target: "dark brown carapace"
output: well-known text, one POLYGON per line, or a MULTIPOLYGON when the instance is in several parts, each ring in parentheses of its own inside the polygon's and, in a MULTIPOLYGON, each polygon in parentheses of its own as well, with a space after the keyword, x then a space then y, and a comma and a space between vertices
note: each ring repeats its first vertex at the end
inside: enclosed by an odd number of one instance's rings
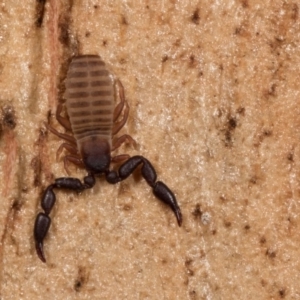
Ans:
POLYGON ((56 117, 59 123, 74 135, 63 134, 48 125, 48 130, 67 142, 62 143, 57 152, 58 156, 65 149, 70 153, 64 157, 64 166, 69 175, 68 162, 73 163, 87 170, 88 175, 84 177, 83 182, 76 178, 64 177, 56 179, 54 183, 48 186, 41 200, 41 206, 44 211, 37 215, 34 227, 34 236, 37 254, 42 261, 46 261, 43 248, 43 241, 49 229, 51 221, 49 215, 55 203, 56 199, 53 189, 67 189, 79 192, 95 186, 95 176, 104 175, 108 183, 115 184, 127 178, 138 166, 142 164, 141 173, 152 189, 155 196, 172 208, 180 227, 182 220, 182 215, 174 194, 162 181, 156 181, 156 171, 150 162, 142 156, 130 156, 126 154, 111 156, 111 152, 118 148, 125 142, 135 144, 131 136, 126 134, 112 141, 112 137, 120 131, 127 121, 129 110, 128 104, 125 99, 123 86, 119 80, 114 81, 100 57, 96 55, 84 55, 73 58, 69 67, 66 80, 65 104, 68 117, 62 117, 61 113, 63 109, 62 104, 57 107, 56 117), (110 163, 124 162, 117 171, 110 170, 110 163), (120 101, 114 109, 116 84, 118 86, 120 101))

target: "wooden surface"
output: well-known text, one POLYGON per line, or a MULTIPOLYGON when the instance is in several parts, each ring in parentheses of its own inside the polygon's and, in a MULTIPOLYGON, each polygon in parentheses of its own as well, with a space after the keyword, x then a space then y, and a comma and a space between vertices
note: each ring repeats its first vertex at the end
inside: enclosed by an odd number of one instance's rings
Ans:
MULTIPOLYGON (((43 1, 17 1, 3 0, 0 4, 0 97, 1 119, 0 154, 0 299, 289 299, 300 299, 300 253, 300 110, 299 101, 300 31, 299 6, 296 1, 189 1, 135 1, 67 1, 49 0, 43 7, 43 1), (47 131, 44 124, 49 121, 57 130, 62 130, 54 116, 58 102, 62 101, 63 82, 70 57, 77 54, 99 54, 122 83, 131 109, 128 124, 122 131, 134 137, 140 146, 136 149, 125 145, 118 153, 141 154, 148 158, 156 168, 159 179, 167 183, 175 193, 183 213, 183 224, 180 229, 172 212, 155 198, 147 184, 138 174, 117 185, 110 185, 101 177, 93 189, 80 194, 57 191, 57 202, 51 216, 53 222, 45 242, 45 250, 48 261, 44 265, 36 256, 32 234, 34 221, 40 206, 41 193, 55 178, 66 176, 61 157, 57 162, 54 155, 62 141, 47 131)), ((82 179, 87 173, 72 166, 72 176, 82 179)))

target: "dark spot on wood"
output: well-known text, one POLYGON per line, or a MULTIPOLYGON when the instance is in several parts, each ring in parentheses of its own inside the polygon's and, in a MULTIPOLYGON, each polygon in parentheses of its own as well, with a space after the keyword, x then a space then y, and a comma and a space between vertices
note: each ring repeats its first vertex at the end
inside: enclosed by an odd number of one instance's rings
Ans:
POLYGON ((255 175, 251 177, 249 181, 251 184, 257 184, 258 179, 259 178, 255 175))
POLYGON ((122 58, 121 58, 119 62, 121 63, 119 64, 126 64, 126 59, 122 58))
POLYGON ((65 15, 61 17, 59 23, 58 22, 59 34, 59 40, 64 46, 68 47, 70 46, 70 42, 69 29, 70 20, 69 16, 65 15))
POLYGON ((279 290, 279 295, 281 298, 285 298, 286 294, 286 289, 283 288, 279 290))
POLYGON ((230 117, 228 121, 228 129, 230 130, 234 130, 237 126, 237 122, 235 117, 230 117))
POLYGON ((0 122, 0 139, 2 135, 4 130, 2 124, 0 122))
POLYGON ((166 62, 168 59, 168 55, 164 55, 162 58, 162 63, 166 62))
POLYGON ((86 36, 87 38, 90 37, 91 34, 88 30, 85 34, 85 38, 86 36))
POLYGON ((277 85, 276 84, 272 84, 271 88, 270 89, 270 95, 275 96, 277 85))
POLYGON ((34 175, 33 184, 34 187, 37 187, 41 185, 41 161, 39 156, 35 156, 31 161, 30 165, 33 170, 34 175))
POLYGON ((299 8, 297 4, 295 3, 293 3, 292 6, 292 12, 291 17, 295 22, 299 17, 299 8))
POLYGON ((287 159, 292 162, 294 162, 294 154, 293 153, 290 153, 287 155, 287 159))
POLYGON ((249 6, 248 0, 241 0, 242 7, 244 8, 248 8, 249 6))
POLYGON ((191 18, 191 20, 194 24, 198 25, 200 20, 199 11, 198 7, 194 12, 191 18))
MULTIPOLYGON (((9 220, 10 225, 7 225, 12 228, 13 227, 16 220, 17 219, 22 207, 24 203, 24 201, 20 200, 20 198, 19 197, 14 199, 12 204, 10 208, 9 215, 10 215, 9 220)), ((18 243, 14 240, 13 242, 17 244, 18 243)))
POLYGON ((266 242, 266 238, 263 236, 261 237, 259 242, 261 243, 259 244, 265 244, 266 242))
POLYGON ((267 284, 266 280, 262 279, 261 282, 262 287, 265 287, 267 284))
POLYGON ((272 250, 268 248, 266 251, 265 255, 266 253, 266 257, 267 256, 272 259, 274 259, 276 256, 276 251, 274 250, 272 250))
POLYGON ((273 40, 268 43, 272 50, 272 51, 276 52, 276 50, 282 47, 284 40, 281 36, 279 37, 274 37, 273 40))
POLYGON ((190 55, 189 60, 189 66, 191 67, 195 67, 196 63, 196 60, 194 55, 192 55, 194 54, 190 55))
POLYGON ((231 147, 232 145, 232 135, 230 131, 228 130, 226 130, 225 133, 225 146, 227 147, 231 147))
POLYGON ((192 264, 193 260, 188 258, 185 260, 185 266, 188 267, 192 264))
POLYGON ((189 291, 189 293, 190 299, 194 300, 198 299, 196 298, 197 296, 197 294, 195 290, 191 290, 193 291, 189 291))
POLYGON ((211 233, 213 234, 211 235, 216 235, 217 234, 217 230, 215 229, 214 230, 213 229, 211 233))
POLYGON ((50 122, 52 115, 51 110, 48 110, 47 113, 47 117, 46 115, 47 120, 47 124, 50 124, 50 122))
POLYGON ((76 280, 74 286, 74 288, 77 292, 80 291, 82 285, 81 281, 76 280))
POLYGON ((187 274, 188 276, 192 276, 194 275, 194 271, 192 270, 192 266, 193 260, 191 259, 186 259, 185 264, 185 266, 187 270, 187 274))
POLYGON ((177 39, 173 44, 175 47, 179 47, 181 44, 181 39, 177 39))
POLYGON ((12 210, 16 211, 16 212, 20 211, 23 205, 23 203, 17 199, 14 199, 12 206, 12 210))
POLYGON ((258 135, 257 141, 254 144, 255 147, 257 147, 261 145, 261 144, 264 140, 264 139, 272 136, 272 130, 270 129, 263 128, 261 132, 258 135))
POLYGON ((283 3, 283 10, 286 17, 286 19, 290 19, 295 22, 299 17, 299 8, 297 3, 288 3, 293 1, 288 1, 283 3))
POLYGON ((99 6, 98 5, 94 5, 94 9, 98 9, 99 6))
POLYGON ((169 261, 165 258, 163 258, 161 262, 162 262, 163 265, 166 265, 168 262, 169 261))
POLYGON ((244 226, 244 228, 246 231, 250 230, 250 224, 249 226, 248 224, 244 226))
POLYGON ((192 269, 188 269, 187 271, 187 275, 190 276, 194 276, 194 271, 192 269))
POLYGON ((219 197, 220 201, 223 203, 227 202, 228 199, 224 196, 223 195, 219 197))
POLYGON ((241 115, 244 116, 245 114, 245 108, 243 107, 239 107, 236 112, 241 115))
POLYGON ((132 206, 128 204, 126 204, 123 206, 123 210, 126 211, 130 211, 132 208, 132 206))
POLYGON ((7 105, 9 106, 4 106, 2 109, 1 123, 3 130, 6 128, 11 130, 15 128, 16 126, 16 122, 15 111, 13 107, 14 106, 7 105))
POLYGON ((224 221, 224 225, 226 228, 230 228, 232 225, 233 224, 229 221, 224 220, 226 221, 224 221))
POLYGON ((84 286, 87 282, 89 278, 89 273, 87 271, 85 267, 79 267, 78 270, 77 279, 76 277, 74 285, 74 289, 76 292, 80 292, 84 286))
POLYGON ((105 46, 107 45, 107 41, 105 40, 103 40, 102 45, 105 46))
POLYGON ((242 28, 240 27, 236 27, 234 31, 235 36, 236 35, 240 35, 240 34, 242 30, 242 28))
POLYGON ((128 25, 128 22, 125 16, 123 14, 121 17, 121 24, 124 25, 128 25))
POLYGON ((263 130, 263 135, 266 137, 270 137, 272 134, 272 130, 266 129, 263 130))
POLYGON ((59 31, 60 29, 58 40, 59 38, 59 40, 64 46, 68 47, 70 44, 69 31, 69 27, 68 25, 64 23, 60 23, 59 25, 58 23, 59 31))
POLYGON ((192 213, 195 218, 201 218, 201 217, 203 213, 201 210, 200 204, 196 204, 195 208, 192 213))
POLYGON ((68 202, 71 203, 75 202, 75 198, 72 196, 71 195, 68 199, 68 202))
POLYGON ((44 17, 45 9, 46 0, 37 0, 36 3, 36 18, 35 23, 36 27, 40 28, 42 25, 44 17))
MULTIPOLYGON (((38 148, 38 154, 34 157, 32 159, 30 163, 30 167, 32 168, 33 172, 33 187, 37 187, 42 185, 41 175, 42 177, 42 165, 43 167, 42 159, 44 156, 44 151, 45 143, 48 133, 48 131, 44 128, 40 128, 39 131, 39 135, 37 140, 35 141, 34 146, 38 148)), ((49 174, 45 176, 49 176, 49 174)))

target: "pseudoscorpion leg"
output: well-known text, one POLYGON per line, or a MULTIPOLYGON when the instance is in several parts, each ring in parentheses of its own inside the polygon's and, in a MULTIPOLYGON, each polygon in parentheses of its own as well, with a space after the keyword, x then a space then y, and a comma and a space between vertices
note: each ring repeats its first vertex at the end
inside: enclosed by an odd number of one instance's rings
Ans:
POLYGON ((49 229, 51 223, 51 219, 49 215, 56 201, 56 197, 53 190, 54 188, 61 189, 66 189, 73 190, 79 192, 83 191, 85 189, 93 187, 95 183, 95 179, 93 175, 89 175, 84 178, 84 184, 79 179, 75 178, 68 177, 60 178, 56 179, 54 184, 49 185, 45 191, 43 197, 41 201, 41 206, 44 211, 39 213, 36 218, 34 228, 34 237, 37 255, 44 262, 46 262, 45 256, 43 248, 43 241, 46 236, 49 229))
POLYGON ((155 169, 152 165, 147 159, 142 156, 133 156, 126 161, 119 169, 118 172, 114 171, 108 171, 106 174, 106 178, 109 183, 114 184, 123 180, 133 173, 134 170, 142 163, 142 167, 141 171, 142 175, 149 185, 152 187, 154 195, 160 200, 170 206, 174 213, 177 219, 178 225, 181 226, 182 222, 182 215, 175 196, 171 190, 164 183, 160 181, 156 181, 157 177, 155 169))

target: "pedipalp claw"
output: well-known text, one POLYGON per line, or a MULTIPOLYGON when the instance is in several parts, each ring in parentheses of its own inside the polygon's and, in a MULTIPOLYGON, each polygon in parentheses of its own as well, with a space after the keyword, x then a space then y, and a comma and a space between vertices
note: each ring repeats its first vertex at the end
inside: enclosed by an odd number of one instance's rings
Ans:
POLYGON ((42 241, 41 243, 36 242, 35 244, 36 248, 36 252, 38 256, 42 262, 46 263, 46 261, 43 249, 43 245, 42 241))
POLYGON ((36 251, 38 256, 41 260, 42 262, 46 262, 46 261, 43 249, 43 241, 49 229, 51 222, 51 218, 50 220, 49 216, 44 213, 39 213, 36 218, 35 224, 34 227, 34 238, 36 247, 36 251))
POLYGON ((181 226, 182 222, 182 214, 179 206, 178 205, 176 198, 172 191, 169 189, 167 185, 160 181, 157 181, 153 189, 153 192, 156 197, 165 203, 170 206, 173 211, 175 215, 179 226, 181 226))

